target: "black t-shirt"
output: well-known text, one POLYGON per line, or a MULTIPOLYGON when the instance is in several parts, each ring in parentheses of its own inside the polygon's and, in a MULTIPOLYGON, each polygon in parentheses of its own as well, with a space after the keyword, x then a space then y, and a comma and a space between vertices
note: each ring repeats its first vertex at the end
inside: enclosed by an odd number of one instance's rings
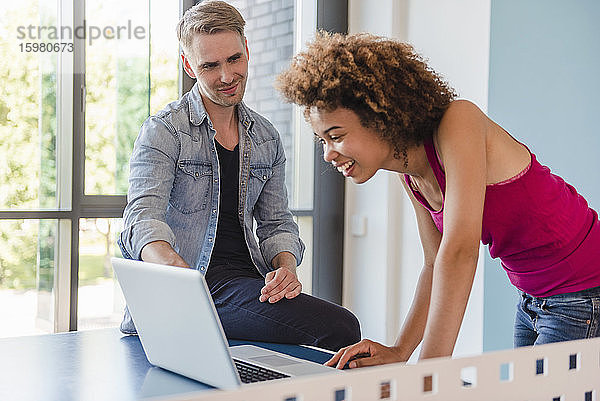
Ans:
POLYGON ((260 275, 252 263, 238 216, 239 186, 239 144, 232 150, 226 149, 215 140, 220 167, 220 208, 215 243, 208 270, 205 276, 209 286, 227 277, 251 274, 251 276, 260 275))

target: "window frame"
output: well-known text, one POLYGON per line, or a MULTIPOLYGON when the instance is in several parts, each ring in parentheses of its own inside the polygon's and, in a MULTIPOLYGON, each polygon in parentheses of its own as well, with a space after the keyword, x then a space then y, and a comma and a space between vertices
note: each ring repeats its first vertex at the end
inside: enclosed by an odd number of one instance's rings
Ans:
MULTIPOLYGON (((0 220, 23 219, 52 219, 58 221, 57 248, 58 253, 54 287, 55 299, 54 332, 76 331, 78 318, 79 229, 81 218, 121 218, 127 202, 126 195, 85 195, 85 188, 85 39, 73 38, 74 47, 72 57, 66 54, 59 60, 60 69, 57 80, 57 144, 57 189, 58 207, 54 209, 34 210, 0 210, 0 220), (61 78, 69 76, 72 71, 72 80, 61 78)), ((313 220, 312 294, 340 304, 342 299, 343 233, 344 219, 344 179, 338 174, 322 174, 323 168, 322 151, 316 143, 314 149, 314 196, 312 209, 292 209, 292 214, 297 217, 310 216, 313 220)), ((317 0, 317 28, 338 32, 347 32, 348 0, 317 0)), ((85 18, 85 2, 61 0, 58 7, 61 25, 82 26, 85 18)), ((195 82, 184 73, 179 59, 179 95, 189 91, 195 82)), ((197 2, 193 0, 179 0, 180 15, 197 2)))
MULTIPOLYGON (((345 180, 342 175, 336 172, 324 161, 320 144, 315 143, 314 164, 313 236, 313 273, 312 278, 313 294, 338 304, 342 304, 343 272, 343 264, 345 197, 345 180)), ((317 29, 335 33, 348 33, 348 0, 317 0, 317 29)))

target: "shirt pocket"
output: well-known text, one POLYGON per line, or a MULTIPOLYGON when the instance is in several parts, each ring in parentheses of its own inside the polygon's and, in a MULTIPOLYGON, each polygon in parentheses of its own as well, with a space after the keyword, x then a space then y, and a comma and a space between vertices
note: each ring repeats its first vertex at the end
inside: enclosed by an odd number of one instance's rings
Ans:
POLYGON ((257 165, 253 166, 250 166, 249 182, 248 189, 248 205, 250 210, 252 210, 258 199, 262 191, 264 186, 268 180, 272 177, 273 173, 273 169, 271 166, 261 165, 257 165))
POLYGON ((177 166, 174 182, 169 201, 170 205, 179 211, 184 214, 194 213, 205 209, 209 200, 210 189, 212 174, 212 168, 211 164, 194 160, 179 160, 177 166))

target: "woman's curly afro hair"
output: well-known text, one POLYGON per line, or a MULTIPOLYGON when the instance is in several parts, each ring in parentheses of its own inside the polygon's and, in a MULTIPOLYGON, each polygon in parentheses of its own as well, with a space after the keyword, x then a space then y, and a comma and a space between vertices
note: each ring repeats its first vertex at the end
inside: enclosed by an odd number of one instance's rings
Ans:
POLYGON ((395 158, 403 155, 406 163, 406 148, 419 145, 434 132, 447 108, 456 95, 453 89, 423 61, 410 45, 400 42, 366 33, 347 35, 318 32, 315 39, 307 45, 307 49, 294 57, 289 68, 277 77, 277 87, 286 101, 305 107, 304 113, 307 120, 311 109, 315 107, 319 110, 332 111, 340 107, 346 108, 357 114, 363 126, 374 130, 395 149, 395 158))

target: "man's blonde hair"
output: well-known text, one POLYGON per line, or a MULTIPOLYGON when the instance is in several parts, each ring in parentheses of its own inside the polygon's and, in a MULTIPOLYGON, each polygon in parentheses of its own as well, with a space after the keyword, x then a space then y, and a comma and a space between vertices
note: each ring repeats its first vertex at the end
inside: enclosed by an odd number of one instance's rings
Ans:
POLYGON ((187 10, 177 25, 177 36, 183 50, 187 52, 191 47, 195 35, 199 33, 211 34, 222 31, 231 31, 239 33, 240 37, 244 39, 244 33, 245 21, 237 9, 224 1, 209 0, 199 3, 187 10))

